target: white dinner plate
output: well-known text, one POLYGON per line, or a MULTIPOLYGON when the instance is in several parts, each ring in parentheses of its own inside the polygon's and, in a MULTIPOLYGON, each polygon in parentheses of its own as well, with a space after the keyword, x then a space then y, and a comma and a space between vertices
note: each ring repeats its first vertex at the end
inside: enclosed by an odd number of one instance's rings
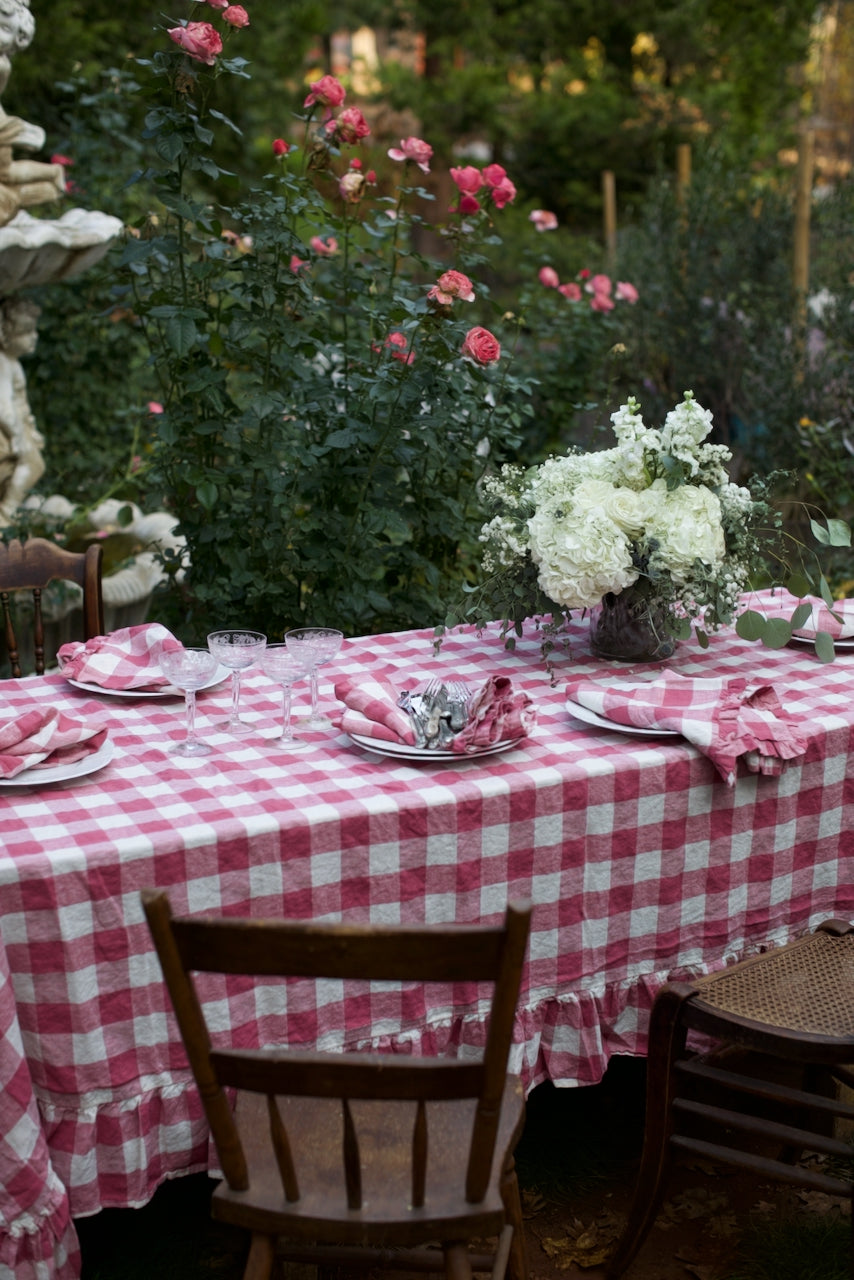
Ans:
MULTIPOLYGON (((791 636, 791 641, 798 644, 813 648, 815 647, 815 636, 793 632, 791 636)), ((833 640, 835 650, 847 650, 854 649, 854 637, 848 637, 833 640)))
POLYGON ((682 736, 676 731, 660 728, 628 725, 609 719, 589 709, 574 701, 568 699, 566 705, 569 712, 576 719, 593 726, 635 736, 676 737, 682 736))
POLYGON ((526 742, 528 737, 505 740, 465 753, 454 752, 453 750, 419 748, 405 744, 381 740, 357 734, 347 734, 354 743, 375 754, 386 757, 426 763, 438 761, 455 761, 459 763, 484 756, 497 754, 526 742))
POLYGON ((41 786, 85 776, 98 771, 109 763, 114 754, 114 745, 108 737, 96 751, 73 762, 54 766, 31 767, 10 778, 0 778, 0 787, 29 786, 41 786))
MULTIPOLYGON (((183 697, 183 691, 178 689, 174 686, 168 685, 156 690, 136 689, 111 689, 66 677, 67 683, 73 687, 82 691, 94 694, 112 697, 140 699, 183 697)), ((211 678, 196 691, 199 692, 217 686, 229 678, 230 670, 220 664, 211 678)))

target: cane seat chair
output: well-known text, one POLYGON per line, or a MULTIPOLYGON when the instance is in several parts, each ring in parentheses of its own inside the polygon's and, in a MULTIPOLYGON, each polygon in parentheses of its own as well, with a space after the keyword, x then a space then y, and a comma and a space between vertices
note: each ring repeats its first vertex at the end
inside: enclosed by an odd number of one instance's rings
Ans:
POLYGON ((526 1269, 520 1200, 512 1154, 525 1121, 521 1081, 506 1070, 530 917, 530 905, 509 906, 501 926, 381 927, 173 916, 165 891, 143 891, 143 904, 188 1057, 204 1105, 224 1177, 211 1198, 213 1217, 252 1232, 244 1280, 267 1280, 277 1259, 315 1263, 323 1271, 349 1266, 441 1271, 451 1280, 467 1280, 475 1269, 524 1280, 526 1269), (376 1052, 341 1053, 214 1047, 197 989, 195 973, 427 983, 492 983, 490 1019, 483 1058, 427 1058, 376 1052), (495 1250, 475 1252, 490 1237, 498 1237, 495 1250), (225 1090, 238 1090, 233 1114, 225 1090))
POLYGON ((852 1181, 843 1175, 852 1162, 852 1146, 833 1134, 835 1117, 854 1120, 854 1108, 837 1085, 854 1086, 854 975, 854 927, 845 921, 829 920, 810 934, 690 983, 672 983, 659 990, 651 1014, 648 1051, 645 1136, 635 1194, 625 1229, 605 1269, 608 1280, 621 1276, 634 1260, 657 1216, 676 1152, 685 1152, 750 1170, 762 1176, 852 1198, 852 1181), (686 1039, 690 1030, 712 1038, 715 1047, 701 1055, 686 1052, 686 1039), (806 1152, 825 1158, 825 1171, 815 1159, 797 1163, 806 1152), (793 1065, 798 1077, 792 1084, 793 1065))
POLYGON ((104 632, 102 589, 102 547, 93 544, 84 552, 71 552, 46 539, 34 537, 23 541, 0 542, 0 608, 2 615, 5 646, 12 676, 19 677, 22 673, 19 639, 15 627, 15 612, 12 605, 12 593, 21 590, 31 590, 33 599, 32 634, 34 670, 39 676, 45 672, 45 644, 42 593, 50 581, 61 580, 74 582, 83 589, 83 638, 87 640, 104 632))

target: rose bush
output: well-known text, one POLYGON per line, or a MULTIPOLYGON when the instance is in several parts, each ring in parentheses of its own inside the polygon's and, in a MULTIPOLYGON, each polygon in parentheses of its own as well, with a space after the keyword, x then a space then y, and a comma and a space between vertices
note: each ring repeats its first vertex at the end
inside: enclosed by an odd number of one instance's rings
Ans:
POLYGON ((478 173, 482 203, 468 214, 448 213, 445 240, 452 261, 428 262, 412 246, 418 180, 434 159, 431 143, 414 135, 373 154, 368 122, 335 76, 323 75, 308 86, 299 133, 271 141, 269 170, 262 182, 236 199, 215 159, 215 139, 231 123, 209 105, 209 91, 219 77, 248 75, 231 42, 251 36, 223 10, 218 42, 189 22, 169 34, 176 47, 158 50, 149 68, 162 91, 147 115, 151 166, 141 169, 152 202, 123 249, 126 301, 148 338, 160 405, 148 475, 180 518, 190 568, 182 584, 180 629, 199 636, 231 619, 273 634, 306 622, 339 626, 348 634, 435 623, 477 564, 478 484, 486 468, 518 446, 530 408, 507 354, 517 329, 510 321, 508 345, 483 323, 472 325, 470 306, 486 319, 491 300, 482 272, 484 243, 497 241, 495 219, 514 197, 515 185, 500 165, 478 173), (376 176, 390 161, 394 186, 376 176))

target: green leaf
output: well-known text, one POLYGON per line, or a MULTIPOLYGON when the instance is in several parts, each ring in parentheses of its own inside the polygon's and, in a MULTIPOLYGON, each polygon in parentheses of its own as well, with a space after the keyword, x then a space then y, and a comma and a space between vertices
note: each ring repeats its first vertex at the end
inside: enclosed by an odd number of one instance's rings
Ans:
POLYGON ((804 603, 797 606, 793 613, 791 620, 791 626, 794 631, 800 628, 810 619, 812 613, 812 606, 808 603, 804 603))
POLYGON ((822 663, 826 663, 833 662, 835 655, 835 648, 833 640, 829 633, 825 632, 817 632, 815 642, 815 649, 816 655, 822 663))
POLYGON ((819 584, 821 597, 828 608, 832 609, 836 603, 824 575, 821 575, 819 584))
POLYGON ((133 522, 134 516, 133 508, 131 504, 124 504, 119 510, 117 514, 117 521, 120 526, 125 527, 129 525, 133 522))
POLYGON ((790 623, 783 619, 777 618, 765 619, 765 627, 761 638, 763 645, 774 650, 785 647, 791 639, 792 629, 790 623))
POLYGON ((215 109, 211 108, 209 114, 214 118, 219 120, 231 129, 235 133, 239 136, 242 136, 242 130, 230 119, 221 112, 215 109))
POLYGON ((206 510, 212 510, 218 499, 219 493, 217 485, 211 481, 206 481, 196 487, 196 495, 199 502, 206 510))
POLYGON ((764 632, 766 620, 763 614, 748 609, 738 617, 735 626, 736 634, 741 638, 748 641, 755 641, 761 639, 764 632))
POLYGON ((179 356, 184 356, 190 351, 197 341, 197 332, 195 324, 192 319, 178 315, 168 319, 164 327, 165 337, 170 348, 179 356))
POLYGON ((827 523, 829 538, 830 546, 845 547, 851 546, 851 530, 848 524, 844 520, 833 518, 829 518, 827 523))
POLYGON ((828 530, 814 519, 810 518, 810 524, 811 530, 816 540, 823 545, 830 545, 830 536, 828 530))
POLYGON ((812 583, 801 573, 795 572, 787 580, 785 584, 787 590, 793 595, 799 598, 810 594, 812 590, 812 583))

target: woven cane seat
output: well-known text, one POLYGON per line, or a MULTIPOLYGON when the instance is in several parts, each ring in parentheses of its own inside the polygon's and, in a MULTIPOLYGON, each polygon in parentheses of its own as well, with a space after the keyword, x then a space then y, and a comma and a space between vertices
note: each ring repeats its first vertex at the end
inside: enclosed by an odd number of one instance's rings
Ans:
POLYGON ((854 1037, 854 934, 838 936, 819 931, 775 951, 770 951, 741 962, 721 972, 699 979, 692 983, 700 1001, 716 1010, 770 1026, 837 1038, 854 1037))

